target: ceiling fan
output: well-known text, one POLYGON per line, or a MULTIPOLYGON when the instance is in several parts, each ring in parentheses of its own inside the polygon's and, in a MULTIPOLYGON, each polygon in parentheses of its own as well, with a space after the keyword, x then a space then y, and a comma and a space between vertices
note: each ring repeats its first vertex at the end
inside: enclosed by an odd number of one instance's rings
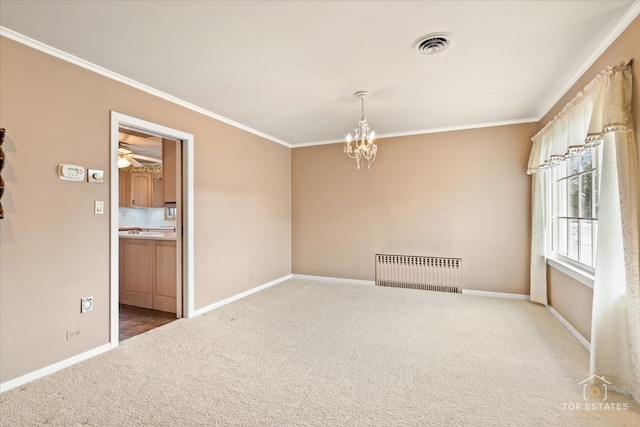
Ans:
POLYGON ((138 167, 145 166, 138 160, 142 160, 151 163, 162 163, 161 159, 143 155, 134 153, 129 147, 124 144, 120 144, 118 151, 118 168, 124 168, 133 165, 134 167, 138 167))

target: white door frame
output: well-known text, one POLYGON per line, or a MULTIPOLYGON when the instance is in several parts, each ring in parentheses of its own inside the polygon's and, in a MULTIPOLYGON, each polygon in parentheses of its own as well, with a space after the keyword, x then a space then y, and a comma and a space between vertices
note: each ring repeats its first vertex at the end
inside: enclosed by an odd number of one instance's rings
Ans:
POLYGON ((119 127, 124 126, 182 141, 182 177, 181 181, 182 193, 182 225, 177 221, 177 245, 182 235, 182 283, 178 283, 179 291, 184 290, 181 306, 182 310, 182 317, 191 318, 194 312, 194 264, 193 260, 194 248, 194 166, 194 136, 188 133, 143 120, 111 110, 110 127, 110 276, 110 339, 111 347, 117 347, 119 343, 119 225, 119 174, 117 165, 119 140, 119 127))

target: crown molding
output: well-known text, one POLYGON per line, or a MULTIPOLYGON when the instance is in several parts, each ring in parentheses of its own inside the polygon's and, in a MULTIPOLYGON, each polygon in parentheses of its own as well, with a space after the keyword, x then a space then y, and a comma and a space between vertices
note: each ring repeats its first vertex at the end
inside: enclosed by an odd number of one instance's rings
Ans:
MULTIPOLYGON (((468 130, 491 127, 495 127, 520 124, 537 122, 540 120, 535 117, 512 120, 493 122, 479 123, 468 125, 455 126, 411 131, 381 134, 376 134, 376 140, 396 137, 422 135, 426 134, 468 130)), ((335 139, 329 140, 296 144, 292 144, 292 148, 300 148, 314 146, 340 143, 344 143, 346 139, 335 139)))
POLYGON ((291 144, 220 115, 176 97, 109 70, 100 66, 53 47, 0 25, 0 36, 7 38, 64 61, 75 65, 147 93, 206 116, 255 135, 290 148, 293 148, 291 144))
POLYGON ((588 70, 596 61, 611 45, 620 35, 640 14, 640 0, 636 0, 633 4, 618 22, 611 30, 603 40, 594 52, 567 83, 563 87, 559 92, 542 110, 538 117, 538 121, 542 120, 544 117, 588 70))

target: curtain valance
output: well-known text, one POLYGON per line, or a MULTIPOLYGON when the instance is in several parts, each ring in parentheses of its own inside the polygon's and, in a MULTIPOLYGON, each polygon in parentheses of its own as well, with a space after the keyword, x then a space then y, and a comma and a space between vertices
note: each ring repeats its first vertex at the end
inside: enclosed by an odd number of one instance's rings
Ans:
POLYGON ((616 65, 607 67, 571 101, 541 130, 532 138, 533 144, 528 165, 527 173, 532 174, 551 166, 577 153, 600 143, 607 132, 628 132, 633 131, 633 117, 631 111, 631 60, 616 65))

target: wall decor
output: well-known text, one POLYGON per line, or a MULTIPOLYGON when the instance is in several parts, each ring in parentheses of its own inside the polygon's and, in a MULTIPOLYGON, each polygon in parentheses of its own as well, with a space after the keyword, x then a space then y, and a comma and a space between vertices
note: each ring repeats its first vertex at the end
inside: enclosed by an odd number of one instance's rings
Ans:
POLYGON ((2 171, 4 167, 5 161, 5 155, 3 150, 2 145, 4 141, 5 133, 5 128, 0 128, 0 219, 4 219, 4 212, 1 200, 4 193, 4 181, 2 177, 2 171))

